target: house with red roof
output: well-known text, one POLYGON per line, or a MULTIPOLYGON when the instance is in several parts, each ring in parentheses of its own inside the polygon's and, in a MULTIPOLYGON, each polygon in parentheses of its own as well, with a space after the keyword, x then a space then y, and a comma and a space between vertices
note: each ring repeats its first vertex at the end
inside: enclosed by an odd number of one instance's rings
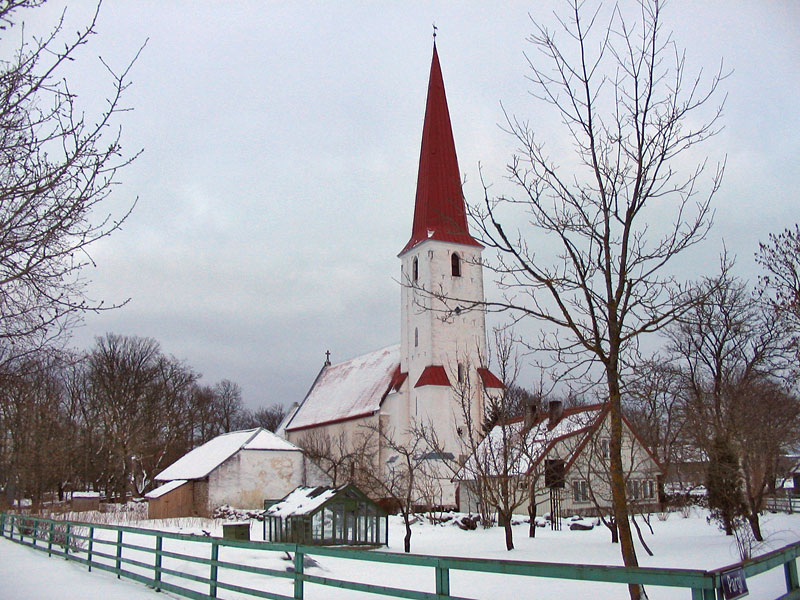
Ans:
MULTIPOLYGON (((412 424, 433 425, 445 451, 442 459, 457 458, 462 451, 464 390, 469 388, 466 404, 476 421, 482 420, 486 395, 498 392, 504 385, 487 367, 487 356, 481 244, 470 234, 439 56, 434 42, 421 144, 414 214, 410 237, 400 252, 400 296, 401 306, 400 343, 334 365, 327 359, 305 397, 289 415, 279 430, 287 439, 301 446, 308 436, 355 437, 367 427, 380 427, 398 437, 405 436, 412 424)), ((447 480, 440 504, 455 505, 455 486, 447 480)), ((382 465, 393 458, 382 447, 375 457, 382 465)))
MULTIPOLYGON (((458 509, 464 512, 478 512, 477 481, 482 478, 482 485, 502 484, 500 478, 512 478, 515 485, 526 490, 514 512, 528 515, 531 501, 535 502, 537 509, 532 514, 548 514, 561 516, 610 514, 612 509, 609 466, 609 444, 610 440, 609 405, 601 403, 564 408, 560 401, 551 401, 547 412, 537 413, 535 405, 527 406, 525 416, 507 420, 494 426, 467 460, 457 478, 462 483, 458 509)), ((635 510, 647 511, 657 509, 658 499, 657 479, 663 472, 662 467, 623 415, 622 448, 623 467, 629 501, 635 510)))

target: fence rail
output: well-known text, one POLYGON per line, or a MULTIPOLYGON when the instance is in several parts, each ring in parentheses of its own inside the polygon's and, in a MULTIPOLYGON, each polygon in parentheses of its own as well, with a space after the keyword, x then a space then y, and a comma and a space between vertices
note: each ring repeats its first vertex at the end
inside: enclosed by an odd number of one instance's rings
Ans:
POLYGON ((767 510, 779 512, 795 513, 800 512, 800 496, 786 496, 780 497, 774 496, 770 496, 765 499, 765 507, 767 510))
POLYGON ((754 559, 710 571, 664 568, 640 568, 478 559, 416 555, 279 543, 240 541, 122 526, 55 520, 0 512, 0 535, 21 544, 86 565, 89 571, 99 569, 192 599, 216 599, 221 589, 271 600, 302 600, 306 583, 415 600, 469 600, 450 594, 450 571, 464 571, 599 582, 675 587, 690 590, 692 600, 714 600, 722 597, 722 574, 740 566, 747 578, 783 566, 787 593, 774 600, 800 600, 800 587, 796 560, 800 555, 800 541, 754 559), (308 555, 427 568, 433 569, 434 592, 363 583, 304 573, 305 560, 308 555), (236 548, 269 553, 290 553, 293 557, 293 571, 220 560, 220 548, 236 548), (290 580, 291 595, 234 584, 221 578, 223 572, 229 574, 239 572, 290 580), (164 540, 177 540, 190 544, 197 552, 177 552, 164 549, 164 540), (206 592, 165 580, 164 575, 202 585, 206 592), (191 565, 201 565, 207 574, 191 573, 191 565), (152 545, 142 545, 141 539, 131 536, 142 536, 153 541, 152 545), (172 561, 169 567, 164 564, 165 559, 172 561))

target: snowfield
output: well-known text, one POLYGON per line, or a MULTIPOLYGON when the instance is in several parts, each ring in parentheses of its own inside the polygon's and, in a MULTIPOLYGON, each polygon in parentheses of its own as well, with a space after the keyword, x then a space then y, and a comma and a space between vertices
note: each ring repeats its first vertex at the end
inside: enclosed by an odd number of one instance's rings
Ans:
MULTIPOLYGON (((421 519, 413 525, 412 552, 418 554, 530 561, 611 565, 621 565, 618 545, 610 544, 610 535, 602 525, 590 531, 572 531, 565 527, 560 532, 538 527, 536 539, 527 538, 528 524, 514 525, 515 550, 505 551, 503 528, 497 527, 466 532, 451 524, 435 525, 421 519)), ((57 597, 61 600, 82 599, 122 600, 177 597, 165 592, 158 594, 145 586, 96 570, 89 574, 83 566, 1 539, 0 544, 0 598, 37 600, 57 597)), ((665 522, 652 517, 653 534, 640 522, 647 543, 655 554, 650 558, 636 542, 641 566, 713 569, 740 561, 735 542, 706 521, 704 512, 697 510, 687 518, 673 512, 665 522)), ((465 572, 450 570, 450 594, 469 598, 514 599, 529 597, 535 592, 536 598, 591 598, 597 600, 624 598, 627 594, 623 585, 465 572)), ((434 569, 365 562, 320 556, 314 558, 319 566, 306 566, 306 572, 312 575, 434 592, 434 569)), ((757 553, 763 553, 800 540, 800 515, 765 514, 762 527, 769 537, 757 553)), ((290 564, 281 553, 256 551, 234 548, 220 548, 220 559, 285 570, 290 564)), ((221 570, 220 580, 292 596, 292 580, 221 570)), ((188 520, 146 521, 127 525, 198 534, 205 530, 221 537, 222 521, 188 520)), ((747 580, 751 599, 773 599, 785 592, 783 568, 779 568, 747 580)), ((306 599, 373 598, 377 595, 305 584, 306 599)), ((690 590, 649 586, 646 591, 651 600, 690 599, 690 590)), ((164 539, 164 549, 206 556, 208 544, 164 539)), ((390 517, 389 551, 401 552, 404 531, 401 519, 390 517)), ((207 575, 205 565, 180 563, 180 571, 207 575)), ((252 522, 251 539, 261 539, 261 523, 252 522)), ((141 535, 139 540, 129 540, 126 533, 126 542, 152 546, 152 539, 141 535)), ((177 584, 207 592, 207 586, 179 580, 177 584)), ((243 598, 237 594, 220 589, 220 598, 243 598)), ((130 553, 125 555, 151 562, 152 555, 130 553)), ((164 559, 164 566, 169 568, 171 559, 164 559)))

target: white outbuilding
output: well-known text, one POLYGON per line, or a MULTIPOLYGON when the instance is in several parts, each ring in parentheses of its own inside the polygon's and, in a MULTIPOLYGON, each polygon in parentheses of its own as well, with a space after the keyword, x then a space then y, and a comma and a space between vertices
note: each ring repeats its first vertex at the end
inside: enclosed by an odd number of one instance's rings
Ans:
POLYGON ((217 507, 224 505, 245 509, 263 508, 265 500, 281 499, 298 486, 328 485, 331 481, 317 466, 306 458, 300 448, 263 428, 258 428, 222 434, 191 451, 154 478, 163 484, 147 494, 149 518, 168 518, 186 516, 210 516, 217 507))

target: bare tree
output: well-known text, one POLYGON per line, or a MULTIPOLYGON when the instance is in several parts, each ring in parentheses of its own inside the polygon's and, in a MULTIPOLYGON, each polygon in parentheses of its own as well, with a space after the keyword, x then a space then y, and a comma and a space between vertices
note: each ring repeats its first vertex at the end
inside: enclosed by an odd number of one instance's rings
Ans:
MULTIPOLYGON (((494 330, 494 362, 499 376, 506 386, 499 390, 486 388, 472 377, 454 377, 454 390, 458 403, 454 426, 461 430, 459 453, 466 458, 462 461, 440 460, 438 464, 440 472, 450 470, 450 476, 459 481, 462 497, 470 496, 476 503, 485 526, 489 521, 488 512, 496 513, 500 525, 504 526, 506 550, 514 549, 512 522, 513 514, 527 503, 531 516, 535 518, 537 489, 544 483, 537 453, 546 446, 547 429, 538 429, 531 434, 541 401, 538 395, 525 393, 515 384, 519 371, 519 359, 512 333, 504 330, 494 330), (472 399, 481 394, 486 415, 473 415, 472 399)), ((416 435, 424 440, 430 455, 444 459, 446 454, 444 445, 438 437, 436 424, 427 423, 416 426, 416 435)), ((471 372, 466 358, 466 373, 471 372)))
POLYGON ((244 409, 243 405, 241 389, 239 385, 229 380, 225 379, 216 384, 213 389, 214 393, 214 410, 221 426, 222 432, 229 432, 238 429, 242 424, 242 418, 244 409))
MULTIPOLYGON (((728 535, 733 533, 736 518, 744 509, 739 498, 740 475, 728 471, 739 468, 750 460, 744 453, 757 449, 745 439, 770 434, 768 430, 756 432, 758 426, 770 422, 768 417, 758 417, 752 412, 763 409, 760 402, 749 405, 746 399, 753 398, 757 390, 767 391, 773 384, 769 382, 786 373, 791 356, 791 349, 787 333, 776 313, 768 309, 749 292, 745 283, 730 275, 730 267, 723 259, 722 270, 719 276, 704 279, 700 284, 703 294, 667 331, 669 342, 668 348, 682 369, 687 398, 687 426, 696 446, 704 450, 709 458, 709 478, 716 488, 709 491, 709 501, 728 535), (717 489, 723 483, 732 486, 729 490, 717 489)), ((759 539, 758 514, 759 508, 748 517, 755 536, 759 539)))
POLYGON ((370 453, 374 454, 374 439, 366 432, 359 432, 351 437, 344 431, 332 435, 322 430, 313 430, 302 436, 298 443, 308 458, 323 470, 329 476, 334 487, 347 483, 354 483, 358 485, 360 466, 363 458, 370 453))
POLYGON ((795 351, 800 359, 800 226, 796 224, 794 229, 786 228, 781 234, 770 234, 768 243, 760 243, 756 259, 759 264, 767 271, 767 275, 761 276, 761 282, 768 292, 772 292, 772 297, 767 296, 772 306, 781 316, 793 331, 793 340, 795 351))
POLYGON ((778 463, 782 456, 790 452, 800 440, 800 398, 795 394, 788 392, 780 382, 766 376, 736 387, 731 398, 731 423, 732 437, 740 455, 739 467, 742 475, 743 493, 746 506, 746 517, 756 541, 763 541, 759 518, 759 514, 765 509, 765 498, 778 476, 778 463))
MULTIPOLYGON (((713 107, 705 120, 702 114, 722 79, 721 69, 706 83, 690 75, 684 55, 662 27, 662 6, 658 0, 640 0, 633 20, 616 4, 611 9, 606 28, 599 24, 604 15, 603 10, 575 0, 559 23, 575 51, 567 50, 557 32, 535 24, 536 31, 529 39, 545 63, 528 58, 533 95, 551 106, 577 153, 577 160, 561 167, 548 153, 531 123, 508 115, 506 126, 521 146, 507 170, 520 195, 491 198, 487 188, 483 204, 470 208, 480 241, 498 255, 485 266, 496 273, 504 299, 486 304, 489 309, 510 311, 516 319, 531 317, 550 325, 537 348, 554 353, 554 364, 568 365, 571 374, 596 373, 604 385, 611 410, 611 468, 614 502, 624 565, 638 565, 631 535, 621 454, 621 380, 631 350, 640 335, 659 330, 683 310, 683 288, 664 269, 671 258, 704 239, 711 222, 710 201, 720 184, 723 167, 711 172, 705 192, 701 192, 706 170, 706 161, 682 175, 676 169, 684 153, 716 134, 721 107, 713 107), (541 247, 534 247, 534 237, 507 226, 513 211, 519 209, 524 220, 540 232, 541 247)), ((631 597, 639 597, 638 586, 630 586, 631 597)))
POLYGON ((0 489, 4 489, 8 503, 23 498, 31 498, 35 509, 39 507, 47 493, 59 488, 64 478, 70 471, 69 445, 64 443, 69 425, 65 418, 63 388, 59 375, 59 358, 43 354, 27 355, 24 360, 7 363, 0 376, 0 455, 0 489))
POLYGON ((416 510, 426 504, 429 494, 428 486, 437 479, 439 474, 431 471, 434 458, 427 452, 424 439, 412 429, 401 436, 381 425, 372 425, 364 427, 381 450, 377 465, 374 460, 375 453, 363 455, 361 463, 361 477, 366 487, 374 497, 378 497, 401 515, 405 525, 404 548, 405 553, 411 552, 412 516, 416 510), (381 464, 380 457, 386 456, 385 463, 381 464))
POLYGON ((274 405, 260 407, 250 414, 247 419, 248 426, 261 427, 270 431, 275 432, 280 424, 286 416, 286 407, 281 404, 272 404, 274 405))
MULTIPOLYGON (((117 215, 108 212, 106 202, 118 180, 118 171, 136 157, 122 154, 121 129, 114 124, 121 111, 128 110, 121 104, 132 62, 117 72, 101 60, 99 66, 107 72, 110 82, 105 110, 91 118, 82 107, 78 96, 60 73, 95 32, 97 12, 88 25, 67 39, 63 18, 42 38, 26 38, 23 27, 18 48, 12 57, 0 63, 0 243, 0 360, 40 347, 57 337, 86 311, 112 308, 86 299, 85 268, 94 264, 90 255, 91 245, 119 229, 136 203, 117 215)), ((36 0, 5 2, 0 8, 1 34, 7 37, 26 10, 41 4, 36 0)))
MULTIPOLYGON (((683 375, 679 368, 663 357, 656 356, 641 363, 633 369, 633 377, 626 386, 626 414, 633 427, 647 448, 658 461, 665 475, 675 469, 681 449, 685 446, 686 436, 685 418, 686 402, 683 375)), ((663 503, 666 499, 666 495, 664 477, 658 477, 658 500, 663 503)))

